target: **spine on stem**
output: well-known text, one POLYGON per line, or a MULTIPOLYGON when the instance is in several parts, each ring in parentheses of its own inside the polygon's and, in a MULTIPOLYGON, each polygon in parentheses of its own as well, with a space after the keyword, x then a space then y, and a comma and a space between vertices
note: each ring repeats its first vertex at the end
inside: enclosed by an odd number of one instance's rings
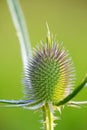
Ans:
POLYGON ((49 103, 46 103, 43 107, 42 109, 43 113, 43 117, 44 121, 43 122, 43 126, 45 130, 54 130, 54 122, 53 124, 54 120, 54 115, 52 114, 54 114, 52 109, 49 103))

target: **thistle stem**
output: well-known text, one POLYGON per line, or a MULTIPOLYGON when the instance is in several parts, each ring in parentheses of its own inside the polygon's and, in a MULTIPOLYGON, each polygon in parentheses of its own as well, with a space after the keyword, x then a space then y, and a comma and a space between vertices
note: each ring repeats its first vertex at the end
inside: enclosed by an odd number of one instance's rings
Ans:
POLYGON ((43 125, 45 126, 45 130, 54 130, 53 121, 53 113, 51 109, 49 104, 48 103, 44 105, 42 109, 43 111, 43 116, 44 120, 43 125))

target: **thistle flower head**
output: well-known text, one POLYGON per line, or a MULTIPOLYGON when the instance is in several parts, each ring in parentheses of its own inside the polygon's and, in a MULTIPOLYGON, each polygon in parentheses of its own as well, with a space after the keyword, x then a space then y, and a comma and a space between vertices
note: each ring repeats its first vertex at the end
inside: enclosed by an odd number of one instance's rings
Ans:
POLYGON ((41 43, 37 49, 35 49, 32 57, 28 64, 27 68, 26 69, 25 81, 27 88, 28 96, 31 100, 36 102, 36 105, 38 105, 43 102, 45 103, 50 102, 53 104, 54 104, 60 100, 62 100, 66 95, 70 93, 72 88, 74 75, 74 70, 73 63, 70 57, 69 56, 68 51, 66 51, 64 47, 51 39, 51 37, 46 37, 49 38, 46 43, 41 43), (50 40, 50 44, 49 42, 50 40))
POLYGON ((27 99, 21 100, 6 100, 4 99, 0 100, 0 103, 7 104, 5 107, 21 107, 31 109, 36 109, 41 108, 40 110, 42 111, 43 115, 43 128, 47 130, 53 130, 54 125, 55 127, 54 120, 59 119, 54 116, 54 112, 56 108, 61 114, 61 105, 63 105, 67 103, 67 105, 72 106, 76 106, 87 104, 87 101, 78 102, 74 101, 69 102, 71 101, 70 100, 77 95, 80 91, 87 83, 87 75, 81 83, 75 90, 71 92, 74 80, 74 70, 73 63, 70 57, 69 56, 68 52, 63 46, 59 44, 55 41, 51 37, 48 25, 47 26, 48 33, 47 34, 47 39, 46 43, 41 43, 34 51, 33 55, 32 56, 31 46, 30 42, 28 38, 27 31, 24 19, 23 18, 21 9, 19 5, 18 0, 7 0, 8 4, 15 27, 17 31, 18 37, 20 43, 22 58, 24 70, 25 78, 25 85, 27 89, 26 91, 27 99))

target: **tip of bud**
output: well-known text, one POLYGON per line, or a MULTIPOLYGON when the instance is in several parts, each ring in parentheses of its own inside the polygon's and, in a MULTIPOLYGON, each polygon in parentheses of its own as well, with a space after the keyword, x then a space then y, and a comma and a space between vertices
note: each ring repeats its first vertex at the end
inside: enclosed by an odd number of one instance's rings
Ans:
MULTIPOLYGON (((70 93, 74 83, 74 69, 72 60, 69 56, 68 52, 60 43, 60 45, 53 39, 55 38, 51 36, 49 27, 47 22, 46 21, 47 33, 47 41, 44 45, 44 42, 39 45, 34 51, 34 52, 30 62, 29 60, 26 70, 25 80, 26 90, 26 95, 35 102, 35 107, 36 109, 38 105, 39 109, 43 104, 43 102, 45 103, 49 103, 47 102, 54 104, 59 101, 66 97, 66 95, 68 95, 70 93)), ((52 109, 51 105, 50 103, 50 108, 52 112, 52 109)))
POLYGON ((51 43, 51 35, 48 23, 46 22, 47 34, 47 42, 49 46, 51 43))

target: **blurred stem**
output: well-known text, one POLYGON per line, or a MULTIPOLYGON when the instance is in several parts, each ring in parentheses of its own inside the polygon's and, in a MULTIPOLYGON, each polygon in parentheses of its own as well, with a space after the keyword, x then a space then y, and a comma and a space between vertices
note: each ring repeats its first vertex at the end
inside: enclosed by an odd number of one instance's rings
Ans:
POLYGON ((42 109, 43 111, 43 116, 44 120, 43 125, 45 126, 45 130, 54 130, 53 121, 53 114, 49 104, 48 103, 44 105, 42 109))
POLYGON ((26 26, 24 17, 20 6, 19 0, 7 0, 8 5, 11 15, 14 25, 14 26, 16 30, 20 45, 22 57, 23 64, 24 70, 26 68, 27 62, 28 62, 30 57, 31 57, 32 53, 31 55, 31 45, 29 39, 28 32, 26 26))

